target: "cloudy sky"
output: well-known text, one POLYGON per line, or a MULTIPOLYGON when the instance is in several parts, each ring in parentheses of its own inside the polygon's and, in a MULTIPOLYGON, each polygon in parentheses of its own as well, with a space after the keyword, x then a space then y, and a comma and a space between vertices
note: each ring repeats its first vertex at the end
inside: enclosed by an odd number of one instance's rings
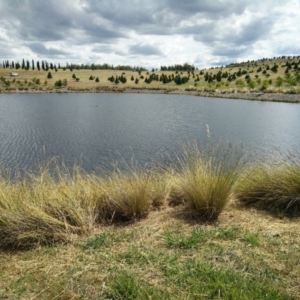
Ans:
POLYGON ((189 63, 201 68, 260 58, 287 55, 300 55, 300 0, 159 0, 0 0, 0 64, 4 60, 20 61, 24 59, 45 60, 56 63, 106 63, 117 65, 143 66, 149 68, 158 68, 162 65, 169 65, 189 63))

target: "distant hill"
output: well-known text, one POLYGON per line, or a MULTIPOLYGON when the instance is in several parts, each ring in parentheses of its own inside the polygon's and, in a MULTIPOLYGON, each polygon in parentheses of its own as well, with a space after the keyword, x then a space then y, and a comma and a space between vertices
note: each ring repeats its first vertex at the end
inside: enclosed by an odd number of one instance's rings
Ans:
POLYGON ((146 70, 144 67, 116 66, 105 64, 98 64, 84 65, 70 64, 64 67, 43 61, 33 61, 23 60, 22 63, 5 60, 0 68, 0 92, 19 91, 32 91, 37 90, 44 91, 60 88, 76 91, 89 90, 123 90, 128 88, 172 90, 173 89, 202 91, 210 91, 218 93, 226 92, 239 92, 292 93, 300 94, 300 56, 283 56, 235 63, 224 66, 199 69, 189 64, 169 66, 163 66, 159 69, 146 70), (19 76, 11 76, 11 73, 17 73, 19 76))

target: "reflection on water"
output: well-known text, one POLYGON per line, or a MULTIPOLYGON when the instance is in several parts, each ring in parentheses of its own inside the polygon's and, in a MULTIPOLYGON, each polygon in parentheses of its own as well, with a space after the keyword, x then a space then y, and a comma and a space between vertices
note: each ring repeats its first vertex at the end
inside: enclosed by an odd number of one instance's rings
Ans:
POLYGON ((0 160, 3 165, 10 168, 32 168, 35 164, 52 157, 58 157, 64 160, 67 166, 71 166, 76 162, 88 171, 93 171, 99 166, 109 166, 112 161, 123 159, 128 163, 133 157, 142 165, 166 160, 166 154, 173 155, 180 152, 182 144, 195 140, 199 144, 208 142, 207 125, 209 128, 211 141, 229 141, 236 144, 242 142, 245 148, 262 153, 275 148, 283 150, 299 149, 300 143, 299 127, 300 105, 283 103, 256 102, 208 98, 179 95, 141 94, 81 94, 21 94, 0 95, 0 160))

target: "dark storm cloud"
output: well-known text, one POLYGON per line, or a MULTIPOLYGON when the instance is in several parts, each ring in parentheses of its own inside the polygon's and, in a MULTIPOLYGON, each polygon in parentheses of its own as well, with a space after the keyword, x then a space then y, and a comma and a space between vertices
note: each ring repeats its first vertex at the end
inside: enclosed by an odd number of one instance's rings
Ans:
POLYGON ((253 19, 249 22, 236 27, 232 26, 222 28, 221 24, 215 24, 212 22, 184 30, 183 31, 192 35, 196 41, 202 42, 212 48, 211 53, 218 56, 238 57, 243 54, 246 54, 251 49, 253 44, 257 41, 264 40, 269 36, 274 24, 273 20, 268 20, 264 18, 256 18, 258 19, 253 19), (193 32, 198 32, 194 34, 193 32))
POLYGON ((209 0, 196 1, 192 1, 186 2, 188 1, 174 0, 168 0, 167 5, 171 10, 179 16, 186 16, 186 17, 197 14, 201 14, 203 16, 208 16, 210 15, 215 17, 218 16, 230 15, 233 13, 239 14, 244 11, 246 4, 251 1, 230 0, 226 1, 218 0, 213 1, 209 0))
POLYGON ((156 47, 149 45, 140 45, 136 44, 138 45, 134 45, 129 48, 129 52, 130 54, 145 55, 162 55, 162 52, 156 47))
POLYGON ((245 9, 245 3, 248 3, 249 1, 230 0, 226 1, 219 0, 215 1, 208 0, 196 1, 168 0, 158 1, 143 1, 131 0, 124 2, 117 0, 104 0, 99 2, 93 1, 88 1, 85 10, 88 13, 95 13, 112 22, 116 25, 116 28, 124 28, 134 30, 139 33, 156 34, 165 34, 176 33, 180 28, 180 22, 189 19, 198 14, 202 18, 206 18, 215 20, 216 17, 224 17, 242 13, 245 9))
POLYGON ((220 45, 219 47, 215 47, 215 49, 213 49, 212 54, 217 56, 226 57, 230 58, 232 62, 232 58, 241 56, 243 54, 250 51, 250 49, 246 47, 237 47, 233 45, 220 45))
POLYGON ((2 3, 3 10, 5 11, 8 19, 10 19, 10 31, 12 31, 18 36, 16 37, 29 40, 48 41, 57 41, 64 40, 68 38, 75 38, 78 40, 87 40, 91 43, 91 39, 102 40, 116 38, 125 36, 122 32, 118 32, 118 30, 105 28, 104 26, 98 26, 93 23, 93 15, 87 15, 84 11, 73 5, 72 1, 66 0, 58 5, 58 1, 45 1, 35 0, 25 1, 20 0, 18 1, 9 1, 2 3), (90 40, 86 38, 90 36, 90 40))
POLYGON ((63 55, 68 54, 64 51, 51 48, 47 49, 43 44, 39 43, 33 43, 28 45, 28 46, 33 52, 46 56, 52 56, 63 55))

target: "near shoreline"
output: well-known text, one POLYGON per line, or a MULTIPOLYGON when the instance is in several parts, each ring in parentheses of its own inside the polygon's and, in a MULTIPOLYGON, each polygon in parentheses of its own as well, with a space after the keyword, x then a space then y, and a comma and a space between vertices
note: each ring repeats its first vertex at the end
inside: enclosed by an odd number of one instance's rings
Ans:
POLYGON ((111 87, 104 86, 96 89, 94 88, 90 89, 74 90, 66 88, 55 89, 39 90, 34 89, 26 90, 12 90, 1 92, 3 94, 11 94, 15 93, 19 94, 38 93, 102 93, 136 93, 159 94, 186 95, 204 97, 221 98, 236 99, 245 100, 260 101, 277 102, 300 103, 300 94, 292 93, 268 93, 258 92, 230 91, 221 91, 221 92, 213 90, 213 91, 206 90, 203 91, 195 89, 147 89, 143 88, 139 89, 133 88, 128 88, 126 89, 115 86, 111 87))

